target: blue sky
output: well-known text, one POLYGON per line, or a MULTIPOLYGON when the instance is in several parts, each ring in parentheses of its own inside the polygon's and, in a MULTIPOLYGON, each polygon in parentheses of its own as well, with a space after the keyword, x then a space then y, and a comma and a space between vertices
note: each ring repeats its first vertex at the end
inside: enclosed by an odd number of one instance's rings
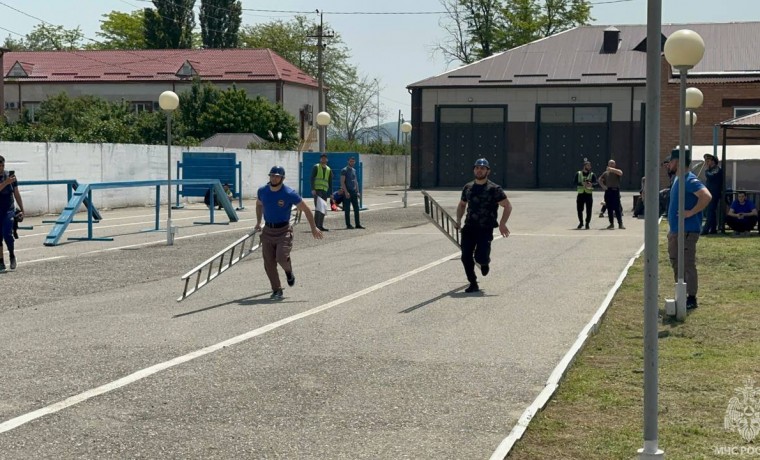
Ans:
MULTIPOLYGON (((381 81, 380 103, 385 113, 384 121, 395 120, 399 110, 408 118, 410 101, 406 85, 443 72, 457 66, 447 66, 442 56, 430 53, 436 44, 445 38, 439 22, 444 17, 439 14, 408 14, 414 12, 442 12, 439 0, 385 0, 377 3, 342 0, 324 0, 320 3, 298 0, 243 0, 243 24, 254 24, 278 19, 287 20, 292 17, 293 13, 254 11, 250 10, 280 10, 312 12, 320 8, 324 13, 324 20, 341 35, 361 73, 381 81), (349 12, 372 13, 407 13, 403 14, 336 14, 349 12)), ((30 31, 40 20, 70 28, 80 27, 87 37, 95 39, 102 15, 114 10, 127 12, 153 5, 149 0, 0 0, 0 36, 17 36, 7 30, 23 35, 30 31), (23 11, 15 11, 7 6, 23 11)), ((663 23, 760 21, 760 0, 725 0, 721 1, 693 0, 663 0, 663 23)), ((595 24, 646 24, 647 0, 593 0, 592 16, 595 24)), ((201 3, 196 0, 196 11, 201 3)))

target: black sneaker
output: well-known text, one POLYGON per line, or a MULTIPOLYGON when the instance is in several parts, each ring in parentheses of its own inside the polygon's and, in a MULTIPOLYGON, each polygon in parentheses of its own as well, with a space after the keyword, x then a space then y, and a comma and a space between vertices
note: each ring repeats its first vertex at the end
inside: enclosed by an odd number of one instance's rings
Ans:
POLYGON ((489 273, 490 269, 489 265, 487 264, 483 264, 485 265, 481 265, 481 270, 482 276, 486 276, 489 273))
POLYGON ((354 228, 353 226, 349 224, 349 225, 346 226, 346 229, 354 229, 354 228))
POLYGON ((687 296, 686 305, 686 309, 688 310, 692 310, 698 308, 698 304, 697 301, 696 296, 687 296))
POLYGON ((615 228, 614 224, 610 224, 610 225, 606 227, 606 229, 611 230, 613 230, 615 228))
POLYGON ((15 256, 11 256, 10 259, 10 268, 11 270, 15 270, 17 266, 17 264, 15 256))
POLYGON ((281 289, 276 289, 278 290, 274 290, 270 297, 270 299, 275 300, 282 300, 283 298, 283 290, 281 289))
POLYGON ((329 229, 322 227, 318 227, 320 231, 325 232, 329 232, 329 229))
POLYGON ((356 227, 354 228, 359 229, 366 229, 366 228, 360 225, 356 225, 356 227))
POLYGON ((294 286, 296 280, 294 274, 291 272, 286 272, 287 284, 292 287, 293 286, 294 286))
POLYGON ((626 229, 624 225, 621 224, 617 227, 620 229, 626 229))
POLYGON ((0 260, 0 272, 2 272, 6 270, 6 268, 5 264, 3 260, 0 260))
POLYGON ((589 223, 586 223, 585 225, 585 229, 588 230, 590 229, 589 223))
POLYGON ((465 292, 468 293, 473 293, 478 292, 480 291, 477 282, 472 282, 469 287, 465 289, 465 292))
POLYGON ((582 229, 583 227, 583 223, 579 223, 577 227, 575 228, 578 229, 582 229))

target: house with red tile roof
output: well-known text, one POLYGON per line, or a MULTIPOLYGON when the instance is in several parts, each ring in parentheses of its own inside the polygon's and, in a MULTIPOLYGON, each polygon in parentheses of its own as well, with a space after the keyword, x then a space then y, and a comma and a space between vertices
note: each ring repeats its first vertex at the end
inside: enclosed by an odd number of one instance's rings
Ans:
POLYGON ((316 127, 314 109, 318 104, 318 81, 270 49, 173 49, 169 50, 101 50, 5 52, 2 61, 5 113, 9 120, 17 119, 22 110, 27 109, 33 117, 35 108, 48 97, 64 92, 73 97, 91 95, 114 101, 125 100, 137 111, 158 111, 158 97, 165 89, 180 93, 189 89, 195 77, 224 89, 234 85, 239 89, 245 90, 249 97, 261 96, 284 107, 299 123, 301 135, 308 131, 307 126, 316 127))

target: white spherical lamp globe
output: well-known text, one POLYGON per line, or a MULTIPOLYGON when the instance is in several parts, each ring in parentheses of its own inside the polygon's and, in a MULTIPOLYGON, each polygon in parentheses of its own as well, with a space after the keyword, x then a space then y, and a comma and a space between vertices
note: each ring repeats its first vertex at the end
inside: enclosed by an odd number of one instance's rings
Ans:
POLYGON ((163 91, 159 97, 159 104, 160 108, 166 111, 172 111, 178 108, 179 103, 179 99, 176 93, 172 91, 163 91))
POLYGON ((685 107, 689 109, 693 109, 698 108, 702 105, 703 101, 703 94, 699 88, 691 87, 686 89, 685 107))
POLYGON ((316 117, 316 121, 318 125, 323 126, 327 126, 331 121, 331 117, 329 113, 322 111, 324 112, 319 112, 316 117))
POLYGON ((664 53, 667 60, 672 66, 678 68, 680 67, 691 68, 700 62, 704 54, 705 46, 703 39, 699 34, 691 30, 686 29, 682 29, 675 32, 668 37, 664 46, 664 53))
POLYGON ((409 122, 406 122, 402 123, 400 128, 403 133, 408 133, 412 131, 412 126, 409 122))

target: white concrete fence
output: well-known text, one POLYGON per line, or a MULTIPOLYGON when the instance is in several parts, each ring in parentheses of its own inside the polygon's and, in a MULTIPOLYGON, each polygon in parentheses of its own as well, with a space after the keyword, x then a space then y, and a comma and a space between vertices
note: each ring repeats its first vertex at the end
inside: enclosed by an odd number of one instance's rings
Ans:
MULTIPOLYGON (((159 145, 46 143, 0 142, 0 154, 6 158, 5 170, 15 170, 19 181, 73 179, 81 183, 91 183, 167 179, 167 147, 159 145)), ((282 165, 287 171, 285 183, 298 190, 300 156, 296 151, 235 150, 237 161, 242 163, 242 190, 244 199, 254 198, 258 187, 266 183, 269 170, 273 165, 282 165)), ((409 157, 360 154, 359 159, 363 164, 363 186, 367 188, 383 186, 404 186, 404 159, 409 157)), ((36 215, 51 213, 60 213, 66 204, 66 187, 62 185, 21 187, 21 192, 27 214, 36 215)), ((147 206, 155 204, 155 189, 151 187, 111 189, 93 191, 93 201, 96 207, 105 209, 132 206, 147 206)), ((198 152, 230 152, 220 148, 196 147, 172 147, 172 178, 176 180, 176 163, 181 160, 183 151, 198 152)), ((166 203, 166 188, 161 190, 161 201, 166 203)), ((199 201, 191 196, 191 201, 199 201)))

